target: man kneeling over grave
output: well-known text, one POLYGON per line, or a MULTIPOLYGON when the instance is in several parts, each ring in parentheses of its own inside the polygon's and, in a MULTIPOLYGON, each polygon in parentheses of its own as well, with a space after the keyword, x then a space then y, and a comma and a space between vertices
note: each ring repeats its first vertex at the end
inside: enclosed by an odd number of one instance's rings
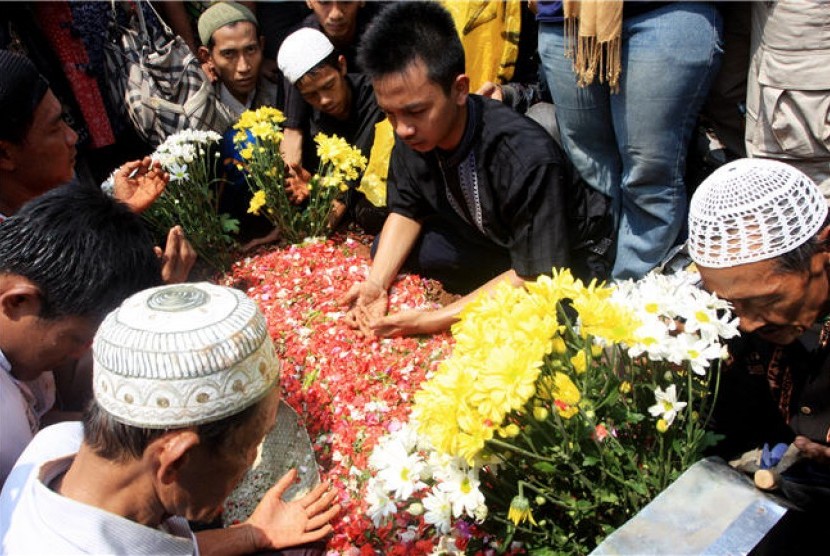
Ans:
MULTIPOLYGON (((718 169, 701 184, 691 200, 689 219, 689 252, 698 267, 705 288, 732 303, 744 335, 730 345, 731 360, 722 373, 715 410, 715 430, 726 437, 715 449, 729 460, 757 447, 791 444, 801 460, 781 474, 777 489, 807 512, 798 516, 810 532, 807 541, 827 522, 830 493, 830 260, 828 208, 818 187, 805 174, 782 162, 759 159, 740 159, 718 169)), ((799 540, 796 535, 788 540, 787 553, 799 553, 792 544, 799 540)), ((762 463, 774 467, 774 460, 762 463)))
POLYGON ((259 444, 275 422, 279 399, 279 363, 263 316, 252 300, 237 290, 203 283, 152 288, 130 297, 104 320, 94 340, 94 398, 83 420, 83 442, 76 442, 76 453, 55 453, 56 442, 49 438, 50 428, 37 436, 10 477, 0 497, 3 554, 50 553, 244 554, 318 541, 331 531, 330 521, 340 509, 332 503, 336 494, 323 483, 293 502, 282 501, 281 496, 297 475, 293 469, 268 491, 248 521, 231 527, 191 533, 187 520, 209 522, 220 514, 223 502, 256 458, 259 444))

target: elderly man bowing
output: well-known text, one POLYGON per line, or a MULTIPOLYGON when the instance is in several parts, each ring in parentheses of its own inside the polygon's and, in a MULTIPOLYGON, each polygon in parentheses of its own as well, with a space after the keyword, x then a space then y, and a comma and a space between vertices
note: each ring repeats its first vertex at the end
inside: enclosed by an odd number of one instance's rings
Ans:
POLYGON ((84 418, 82 443, 78 426, 40 432, 18 462, 0 496, 3 554, 91 553, 148 554, 243 554, 321 540, 331 529, 328 523, 340 509, 332 503, 335 495, 323 483, 298 500, 286 502, 280 497, 295 477, 295 470, 288 473, 265 496, 247 521, 229 528, 191 533, 187 520, 210 521, 218 515, 226 498, 255 459, 259 443, 274 424, 279 400, 279 365, 263 316, 251 299, 235 290, 205 283, 154 288, 132 296, 106 318, 94 340, 94 400, 84 418))
POLYGON ((780 486, 784 494, 807 512, 799 516, 806 522, 826 524, 830 491, 830 321, 830 260, 828 208, 819 189, 806 175, 782 162, 742 158, 719 169, 703 182, 692 198, 689 219, 689 251, 700 272, 704 287, 732 303, 744 335, 730 347, 731 359, 723 373, 715 413, 715 429, 726 437, 717 449, 728 459, 765 444, 794 443, 803 458, 785 473, 780 486))

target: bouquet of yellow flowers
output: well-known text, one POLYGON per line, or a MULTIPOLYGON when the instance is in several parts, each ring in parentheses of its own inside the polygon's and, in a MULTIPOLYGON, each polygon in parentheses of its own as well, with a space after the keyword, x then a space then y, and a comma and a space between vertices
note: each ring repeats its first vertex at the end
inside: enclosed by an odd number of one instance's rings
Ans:
POLYGON ((722 340, 738 334, 727 303, 695 287, 693 274, 651 275, 638 282, 624 282, 611 286, 582 283, 565 270, 517 288, 505 283, 467 306, 452 330, 456 342, 453 353, 416 394, 410 425, 381 441, 371 457, 370 514, 377 525, 414 521, 440 539, 439 546, 465 547, 468 552, 490 548, 506 551, 519 546, 536 554, 587 553, 615 528, 632 516, 696 460, 717 440, 706 428, 719 375, 718 364, 725 352, 722 340))
POLYGON ((321 236, 326 232, 333 201, 339 193, 348 189, 348 182, 355 180, 366 167, 367 161, 360 151, 338 137, 319 134, 314 138, 320 163, 317 171, 309 181, 309 197, 303 205, 297 206, 291 202, 285 183, 286 169, 280 154, 280 146, 283 136, 281 125, 285 118, 278 109, 267 107, 245 111, 235 126, 234 143, 242 160, 238 166, 245 174, 247 182, 253 194, 249 208, 250 213, 263 214, 278 230, 282 237, 292 243, 300 241, 307 237, 321 236))

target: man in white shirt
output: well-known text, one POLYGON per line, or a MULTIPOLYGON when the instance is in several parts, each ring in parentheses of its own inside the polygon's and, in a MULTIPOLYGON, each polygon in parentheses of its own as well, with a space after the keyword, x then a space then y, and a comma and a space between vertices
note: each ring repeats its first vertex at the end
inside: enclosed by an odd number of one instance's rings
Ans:
POLYGON ((332 530, 329 522, 339 511, 334 492, 324 482, 296 500, 286 501, 281 497, 296 477, 296 469, 289 472, 268 491, 247 521, 227 528, 191 533, 187 520, 210 522, 218 516, 224 500, 255 460, 260 442, 275 423, 279 400, 280 365, 263 316, 254 302, 238 290, 204 283, 154 287, 131 296, 104 320, 94 340, 94 399, 83 419, 83 439, 76 451, 56 460, 66 448, 53 449, 47 446, 67 445, 67 436, 77 437, 77 430, 63 429, 57 441, 43 439, 54 434, 52 427, 41 432, 16 467, 0 498, 0 538, 3 554, 98 553, 165 554, 244 554, 279 549, 320 540, 332 530))
POLYGON ((13 216, 0 223, 0 412, 0 484, 4 481, 15 461, 39 428, 42 418, 55 402, 55 384, 51 371, 77 358, 87 351, 98 325, 106 313, 135 291, 161 283, 160 264, 153 250, 152 238, 137 215, 96 189, 69 185, 49 191, 27 204, 13 216))

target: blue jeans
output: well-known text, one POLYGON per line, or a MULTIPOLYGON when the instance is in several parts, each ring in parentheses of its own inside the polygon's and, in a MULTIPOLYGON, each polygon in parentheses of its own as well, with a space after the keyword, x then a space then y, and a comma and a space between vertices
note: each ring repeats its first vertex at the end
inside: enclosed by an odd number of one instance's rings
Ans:
POLYGON ((611 94, 607 84, 594 83, 584 88, 578 88, 570 59, 566 57, 563 24, 540 23, 538 47, 548 84, 554 101, 564 149, 580 174, 589 184, 612 199, 618 234, 616 257, 612 275, 616 279, 639 278, 658 264, 675 244, 683 239, 688 206, 684 178, 686 152, 697 117, 720 63, 722 21, 712 3, 683 2, 675 3, 624 20, 622 34, 622 68, 619 93, 611 94))

